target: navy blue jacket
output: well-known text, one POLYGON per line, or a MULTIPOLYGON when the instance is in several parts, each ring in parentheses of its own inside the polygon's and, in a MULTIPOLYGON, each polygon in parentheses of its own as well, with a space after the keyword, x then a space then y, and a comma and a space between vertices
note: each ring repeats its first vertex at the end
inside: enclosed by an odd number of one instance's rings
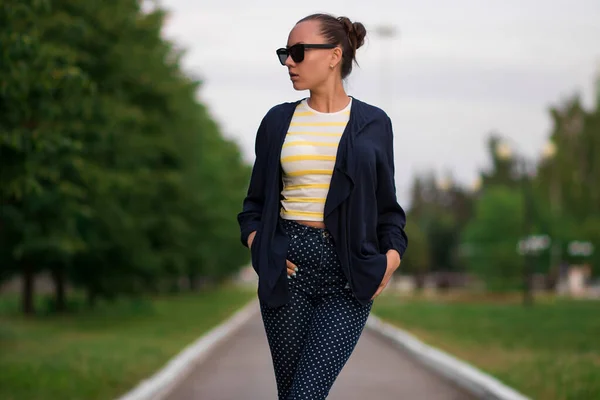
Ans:
MULTIPOLYGON (((393 134, 391 121, 383 110, 353 98, 349 121, 340 140, 329 190, 324 208, 324 223, 333 238, 344 273, 354 294, 360 303, 367 304, 379 287, 387 267, 386 251, 396 249, 402 258, 409 242, 404 230, 406 221, 405 212, 397 202, 394 175, 393 134)), ((272 307, 285 305, 291 297, 288 288, 286 261, 289 243, 289 238, 279 223, 279 217, 282 186, 281 151, 292 116, 299 101, 280 104, 270 109, 263 119, 258 129, 255 144, 255 160, 246 197, 243 203, 243 209, 238 215, 242 242, 246 247, 249 233, 257 231, 250 250, 253 267, 258 275, 258 298, 272 307)))

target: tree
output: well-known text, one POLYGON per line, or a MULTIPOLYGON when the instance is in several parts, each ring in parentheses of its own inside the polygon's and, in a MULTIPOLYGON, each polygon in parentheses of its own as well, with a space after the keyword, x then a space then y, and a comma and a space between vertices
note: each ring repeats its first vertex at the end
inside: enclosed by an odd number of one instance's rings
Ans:
MULTIPOLYGON (((43 268, 39 261, 44 260, 57 278, 61 275, 56 266, 66 263, 67 258, 85 246, 75 233, 76 218, 86 210, 80 203, 83 193, 74 181, 86 165, 82 158, 82 127, 79 122, 90 106, 90 82, 84 72, 74 64, 71 53, 65 47, 58 47, 44 41, 39 24, 41 15, 47 15, 50 8, 46 1, 11 2, 0 9, 1 26, 0 35, 5 51, 0 73, 4 77, 0 95, 0 151, 2 155, 2 171, 0 188, 2 247, 6 249, 3 262, 9 272, 21 272, 23 276, 23 312, 33 313, 33 278, 35 273, 43 268)), ((57 295, 62 300, 63 292, 57 295)))
MULTIPOLYGON (((538 173, 535 184, 538 197, 548 200, 553 242, 553 256, 550 264, 556 269, 561 261, 569 260, 567 249, 569 241, 578 240, 589 235, 584 227, 590 222, 597 219, 600 213, 600 174, 600 113, 598 109, 589 111, 584 109, 578 96, 574 96, 549 109, 553 124, 550 139, 554 149, 546 158, 542 159, 538 167, 538 173)), ((600 242, 594 242, 595 246, 600 246, 600 242)))
POLYGON ((429 244, 426 234, 413 219, 407 219, 406 232, 410 240, 410 251, 407 251, 403 258, 400 271, 416 275, 418 286, 422 288, 424 275, 430 270, 431 266, 429 244))
POLYGON ((516 161, 510 149, 503 144, 501 134, 497 132, 493 132, 488 135, 487 146, 488 154, 491 160, 491 166, 489 170, 481 173, 482 188, 489 186, 502 185, 514 188, 520 184, 516 178, 516 174, 518 174, 516 161))
POLYGON ((139 1, 101 2, 58 1, 51 3, 42 0, 12 1, 0 7, 0 38, 4 51, 0 69, 3 80, 0 87, 0 179, 0 245, 1 280, 15 274, 24 275, 23 310, 33 312, 33 276, 40 271, 49 271, 55 279, 57 309, 65 309, 66 283, 86 289, 91 305, 99 298, 171 289, 182 277, 202 276, 218 281, 237 270, 249 256, 240 244, 235 216, 242 201, 249 172, 236 145, 221 136, 220 131, 196 96, 201 83, 185 74, 179 64, 184 52, 163 38, 161 32, 166 12, 158 7, 143 12, 139 1))
POLYGON ((473 194, 456 184, 450 176, 440 181, 433 173, 422 176, 417 176, 413 182, 411 208, 408 214, 407 220, 412 221, 425 236, 427 242, 426 249, 429 254, 427 259, 430 264, 428 270, 435 271, 457 271, 462 268, 458 256, 458 244, 461 231, 472 215, 473 199, 473 194))
POLYGON ((487 283, 489 289, 496 290, 502 290, 514 288, 520 284, 522 262, 517 252, 517 244, 522 232, 522 217, 523 203, 521 194, 504 186, 488 187, 477 203, 473 219, 467 226, 462 236, 463 246, 466 250, 465 258, 467 262, 468 269, 477 275, 487 283))

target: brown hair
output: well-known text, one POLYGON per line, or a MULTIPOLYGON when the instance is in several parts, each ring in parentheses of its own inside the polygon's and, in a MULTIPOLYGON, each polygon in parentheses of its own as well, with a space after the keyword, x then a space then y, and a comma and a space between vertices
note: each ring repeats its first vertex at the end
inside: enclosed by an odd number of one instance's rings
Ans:
POLYGON ((331 15, 319 13, 310 15, 300 20, 298 23, 313 20, 319 21, 321 26, 321 32, 327 43, 341 46, 343 54, 342 58, 341 75, 343 80, 351 73, 353 62, 356 62, 356 50, 363 45, 366 34, 366 30, 363 24, 359 22, 352 22, 348 17, 340 17, 336 18, 331 15))

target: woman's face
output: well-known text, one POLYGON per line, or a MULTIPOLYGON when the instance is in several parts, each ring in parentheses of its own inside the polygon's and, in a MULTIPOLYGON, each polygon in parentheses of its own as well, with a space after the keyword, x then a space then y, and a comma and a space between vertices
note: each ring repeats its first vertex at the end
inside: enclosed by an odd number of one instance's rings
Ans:
MULTIPOLYGON (((339 47, 334 49, 305 49, 304 60, 298 63, 294 62, 292 58, 288 56, 285 64, 288 69, 294 89, 299 90, 313 90, 319 87, 333 75, 337 70, 336 66, 341 59, 341 50, 339 47), (333 64, 334 68, 329 67, 333 64)), ((289 34, 287 45, 289 47, 298 43, 309 44, 325 44, 326 42, 320 33, 320 21, 304 21, 296 25, 289 34)))

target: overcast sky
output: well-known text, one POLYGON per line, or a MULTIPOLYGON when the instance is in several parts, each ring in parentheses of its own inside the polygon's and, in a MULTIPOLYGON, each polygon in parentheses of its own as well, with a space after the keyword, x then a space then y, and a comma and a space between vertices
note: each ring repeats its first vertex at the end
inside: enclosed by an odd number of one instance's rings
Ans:
POLYGON ((514 140, 522 152, 534 158, 541 151, 550 131, 548 107, 579 91, 588 106, 594 103, 594 79, 600 63, 600 0, 487 0, 353 1, 347 0, 286 2, 273 0, 244 1, 240 0, 163 0, 162 5, 172 13, 163 33, 188 51, 183 66, 202 78, 204 85, 199 95, 227 136, 238 141, 247 162, 253 162, 254 139, 259 122, 269 108, 276 104, 308 96, 308 92, 297 92, 292 87, 285 68, 280 65, 275 55, 275 48, 285 46, 289 31, 300 18, 315 12, 327 12, 361 22, 367 27, 367 42, 356 54, 361 67, 356 66, 346 85, 348 94, 383 108, 391 117, 394 125, 396 174, 399 200, 406 205, 413 174, 430 169, 440 172, 451 171, 457 180, 468 186, 475 179, 478 170, 488 165, 485 143, 489 131, 498 131, 514 140), (376 35, 375 28, 381 25, 394 25, 398 31, 396 37, 383 39, 376 35))

